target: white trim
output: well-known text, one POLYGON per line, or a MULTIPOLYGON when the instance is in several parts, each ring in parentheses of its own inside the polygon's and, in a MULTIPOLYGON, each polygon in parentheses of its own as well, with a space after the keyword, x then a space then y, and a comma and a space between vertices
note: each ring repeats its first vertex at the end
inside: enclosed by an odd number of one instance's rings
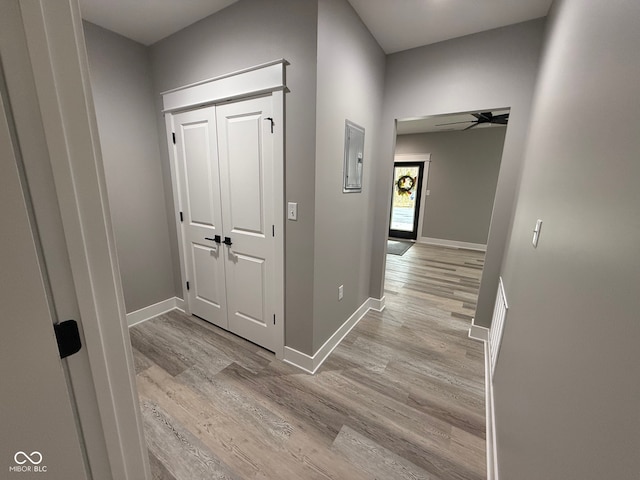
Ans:
POLYGON ((162 93, 163 101, 163 112, 174 112, 178 110, 185 110, 229 100, 282 90, 286 89, 285 72, 286 61, 282 59, 235 72, 222 76, 188 85, 162 93))
POLYGON ((176 304, 176 309, 182 312, 183 313, 187 313, 186 310, 186 303, 183 299, 176 297, 174 297, 176 304))
MULTIPOLYGON (((124 301, 106 192, 106 186, 90 85, 87 56, 78 2, 74 0, 51 2, 47 0, 21 0, 20 6, 43 124, 80 315, 98 409, 112 477, 124 480, 150 479, 151 475, 135 383, 133 357, 126 323, 124 301)), ((91 462, 92 450, 86 449, 91 462)))
POLYGON ((378 299, 369 297, 334 333, 316 352, 313 356, 298 351, 290 347, 285 346, 284 351, 284 361, 297 367, 313 375, 322 364, 346 336, 358 323, 366 314, 370 310, 382 311, 385 307, 385 297, 378 299))
POLYGON ((418 237, 418 243, 425 244, 448 247, 455 248, 460 248, 485 252, 487 248, 486 244, 481 244, 466 242, 452 240, 432 238, 430 237, 418 237))
POLYGON ((240 99, 261 94, 272 94, 272 116, 280 121, 275 124, 273 144, 274 154, 274 223, 275 229, 273 281, 274 289, 274 310, 277 320, 275 355, 279 359, 284 359, 285 355, 284 339, 285 335, 285 291, 284 268, 285 222, 284 191, 285 187, 284 158, 284 129, 285 123, 284 92, 286 88, 285 69, 288 62, 282 59, 168 91, 162 94, 165 111, 165 123, 168 146, 174 206, 182 280, 183 296, 182 311, 191 314, 186 287, 185 246, 183 225, 178 214, 183 211, 176 146, 170 140, 175 130, 173 113, 205 105, 212 105, 231 99, 240 99))
POLYGON ((496 436, 493 386, 493 382, 491 376, 491 366, 489 348, 489 343, 485 340, 484 345, 485 369, 485 385, 486 427, 486 452, 487 474, 487 480, 499 480, 497 454, 497 447, 496 436))
POLYGON ((431 162, 431 153, 418 153, 416 154, 394 154, 394 162, 431 162))
POLYGON ((378 299, 370 297, 368 300, 370 303, 370 309, 374 310, 378 312, 382 312, 385 309, 386 305, 386 298, 384 295, 382 298, 378 299))
POLYGON ((274 155, 273 174, 274 214, 273 218, 276 236, 274 242, 273 295, 276 300, 273 304, 276 316, 280 321, 276 322, 277 336, 275 353, 277 358, 281 360, 285 357, 285 347, 284 343, 285 335, 285 204, 285 145, 284 130, 286 123, 284 103, 284 90, 273 91, 272 98, 272 117, 281 119, 281 125, 276 125, 274 129, 274 136, 273 151, 274 155))
POLYGON ((485 394, 486 437, 486 452, 487 474, 487 480, 498 480, 497 445, 495 431, 495 419, 491 357, 489 346, 489 337, 490 329, 476 325, 474 319, 469 330, 469 338, 483 342, 484 346, 485 394))
POLYGON ((475 319, 474 317, 468 334, 469 338, 476 340, 485 342, 488 341, 489 335, 489 329, 486 327, 475 325, 475 319))
POLYGON ((319 365, 316 365, 314 360, 315 356, 310 356, 304 353, 287 346, 285 346, 284 358, 283 361, 292 365, 293 365, 310 374, 314 374, 319 365))
POLYGON ((181 278, 182 295, 183 301, 183 310, 190 315, 191 313, 189 305, 186 299, 188 299, 188 293, 185 282, 187 277, 186 268, 184 232, 179 214, 183 212, 182 201, 181 183, 179 177, 179 172, 176 146, 169 140, 175 131, 174 118, 172 114, 166 114, 165 118, 166 138, 168 143, 168 147, 170 170, 170 174, 172 182, 172 186, 174 209, 174 219, 176 227, 181 278))
POLYGON ((178 306, 178 302, 184 302, 176 297, 173 297, 142 308, 127 314, 127 323, 129 327, 133 326, 173 310, 180 309, 178 306))
POLYGON ((489 335, 488 342, 489 351, 491 356, 491 373, 493 377, 500 349, 505 323, 508 312, 508 305, 502 277, 499 277, 499 282, 489 335))

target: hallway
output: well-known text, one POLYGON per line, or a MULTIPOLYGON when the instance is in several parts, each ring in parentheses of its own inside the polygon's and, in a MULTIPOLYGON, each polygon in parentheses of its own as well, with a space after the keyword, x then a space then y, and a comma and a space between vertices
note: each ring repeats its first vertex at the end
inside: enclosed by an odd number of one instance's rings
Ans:
POLYGON ((416 244, 403 256, 388 255, 386 277, 386 309, 381 313, 370 311, 348 335, 313 377, 277 360, 271 353, 198 319, 172 312, 131 328, 140 400, 154 478, 176 480, 223 478, 236 479, 392 479, 479 480, 485 478, 484 370, 482 345, 467 338, 467 332, 473 315, 484 255, 477 252, 416 244))

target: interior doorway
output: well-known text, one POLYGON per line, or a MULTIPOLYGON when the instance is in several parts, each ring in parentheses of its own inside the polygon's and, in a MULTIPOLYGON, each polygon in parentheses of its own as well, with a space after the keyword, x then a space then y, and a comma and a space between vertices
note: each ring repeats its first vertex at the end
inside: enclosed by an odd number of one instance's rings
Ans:
POLYGON ((485 250, 488 238, 509 113, 507 109, 497 109, 490 111, 465 113, 416 119, 398 120, 394 157, 394 172, 391 196, 390 237, 414 240, 418 242, 452 247, 485 250), (420 156, 428 158, 428 176, 416 190, 413 184, 419 182, 419 175, 408 169, 404 172, 402 167, 406 167, 420 156), (418 226, 417 232, 413 231, 412 219, 418 226), (405 165, 397 165, 398 159, 405 160, 405 165))

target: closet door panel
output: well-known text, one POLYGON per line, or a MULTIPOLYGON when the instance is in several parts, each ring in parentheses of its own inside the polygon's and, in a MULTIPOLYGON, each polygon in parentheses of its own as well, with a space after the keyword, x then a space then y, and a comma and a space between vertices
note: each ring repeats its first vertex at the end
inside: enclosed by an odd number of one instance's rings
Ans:
POLYGON ((275 350, 274 307, 272 303, 274 244, 272 229, 273 224, 274 170, 273 134, 271 130, 272 112, 272 99, 270 96, 240 101, 220 106, 216 109, 223 221, 229 245, 225 245, 225 268, 226 272, 229 330, 270 350, 275 350))

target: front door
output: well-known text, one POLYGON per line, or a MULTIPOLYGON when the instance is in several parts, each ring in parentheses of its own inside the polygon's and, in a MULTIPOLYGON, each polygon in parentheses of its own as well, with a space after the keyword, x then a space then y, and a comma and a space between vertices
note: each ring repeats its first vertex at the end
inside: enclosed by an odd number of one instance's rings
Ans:
POLYGON ((391 217, 390 224, 389 237, 416 240, 418 236, 418 229, 421 199, 424 164, 423 162, 396 162, 394 165, 394 180, 392 196, 391 217))
POLYGON ((0 247, 0 303, 2 307, 2 333, 0 337, 0 377, 2 381, 0 389, 0 478, 7 479, 58 478, 83 480, 87 478, 70 398, 54 334, 53 320, 44 285, 45 281, 38 258, 35 239, 31 227, 27 206, 28 201, 21 184, 17 161, 18 149, 10 134, 4 95, 0 95, 0 202, 4 216, 0 247))
POLYGON ((276 334, 273 315, 275 310, 273 289, 274 255, 274 161, 272 123, 272 98, 268 96, 235 102, 216 107, 209 107, 175 116, 177 153, 184 220, 185 271, 189 282, 188 299, 191 312, 272 351, 276 349, 276 334))

